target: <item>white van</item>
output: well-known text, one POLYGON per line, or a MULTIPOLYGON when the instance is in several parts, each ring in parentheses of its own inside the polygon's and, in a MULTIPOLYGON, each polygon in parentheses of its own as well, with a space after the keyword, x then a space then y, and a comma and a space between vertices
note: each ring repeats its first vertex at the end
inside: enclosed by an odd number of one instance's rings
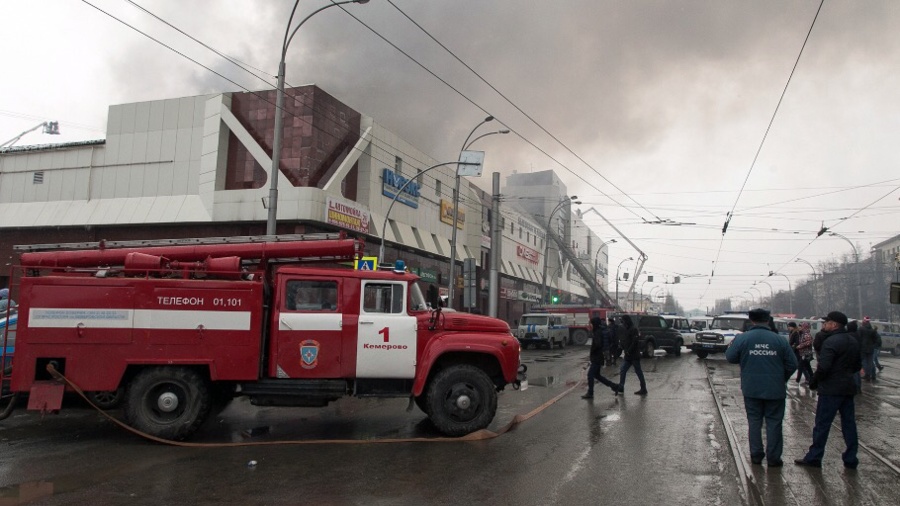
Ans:
POLYGON ((555 343, 563 349, 569 337, 569 329, 565 322, 565 315, 549 313, 531 313, 522 315, 515 333, 516 337, 523 349, 527 349, 531 345, 552 348, 555 343))

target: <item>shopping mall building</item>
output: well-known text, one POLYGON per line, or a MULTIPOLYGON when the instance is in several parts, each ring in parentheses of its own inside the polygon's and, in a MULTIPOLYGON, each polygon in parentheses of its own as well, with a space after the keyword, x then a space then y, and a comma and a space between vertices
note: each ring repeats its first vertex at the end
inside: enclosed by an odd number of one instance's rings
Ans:
MULTIPOLYGON (((16 245, 170 238, 265 235, 274 122, 275 91, 225 93, 110 106, 105 140, 0 149, 0 260, 4 265, 0 285, 15 288, 16 245)), ((285 124, 278 185, 277 234, 345 231, 366 240, 366 255, 376 256, 383 239, 386 249, 382 264, 401 259, 428 284, 447 292, 453 210, 454 165, 422 172, 438 162, 379 124, 313 85, 287 89, 285 124), (409 179, 414 179, 399 195, 382 232, 389 206, 401 186, 409 179)), ((559 293, 562 302, 591 302, 587 285, 571 263, 576 258, 605 288, 608 259, 602 242, 566 204, 552 212, 569 194, 553 171, 510 174, 501 193, 502 236, 498 316, 512 324, 539 301, 546 260, 548 293, 559 293), (550 228, 565 241, 566 249, 547 239, 548 219, 552 213, 550 228)), ((474 258, 477 266, 477 296, 471 311, 488 312, 491 213, 491 195, 464 177, 460 194, 455 300, 453 307, 463 309, 462 258, 474 258)), ((490 173, 481 177, 490 184, 490 173)))

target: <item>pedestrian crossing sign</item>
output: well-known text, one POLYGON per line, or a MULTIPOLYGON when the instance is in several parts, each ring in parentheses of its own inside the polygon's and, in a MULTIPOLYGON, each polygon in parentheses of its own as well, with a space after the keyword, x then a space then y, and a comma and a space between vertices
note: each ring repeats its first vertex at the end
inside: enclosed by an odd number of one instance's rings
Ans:
POLYGON ((354 262, 354 267, 356 270, 369 271, 375 271, 377 268, 378 257, 364 257, 354 262))

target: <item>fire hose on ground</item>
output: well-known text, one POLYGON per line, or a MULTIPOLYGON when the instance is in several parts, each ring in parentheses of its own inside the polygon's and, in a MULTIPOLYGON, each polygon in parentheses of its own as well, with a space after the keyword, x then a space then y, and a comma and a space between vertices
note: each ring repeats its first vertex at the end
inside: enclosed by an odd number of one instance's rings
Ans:
MULTIPOLYGON (((212 448, 286 445, 331 444, 412 443, 442 443, 476 441, 494 439, 510 431, 520 424, 530 419, 557 402, 583 384, 580 380, 562 392, 525 414, 516 414, 509 423, 495 432, 487 429, 482 429, 461 437, 442 437, 428 438, 422 437, 355 440, 351 439, 263 441, 219 443, 195 443, 170 440, 157 437, 138 430, 119 420, 97 406, 91 401, 81 388, 54 368, 52 364, 48 364, 45 370, 56 380, 65 384, 73 391, 107 419, 119 427, 140 437, 158 443, 174 446, 196 448, 200 447, 212 448)), ((15 404, 16 396, 0 416, 0 420, 9 416, 15 404)))

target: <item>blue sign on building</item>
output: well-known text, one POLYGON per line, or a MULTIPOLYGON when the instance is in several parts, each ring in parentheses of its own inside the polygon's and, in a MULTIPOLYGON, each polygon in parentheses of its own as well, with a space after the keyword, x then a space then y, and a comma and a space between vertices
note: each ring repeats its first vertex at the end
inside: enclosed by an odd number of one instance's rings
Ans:
MULTIPOLYGON (((390 198, 394 198, 400 188, 406 184, 409 179, 397 174, 392 169, 383 168, 383 195, 390 198)), ((420 194, 420 185, 416 182, 412 180, 403 190, 399 197, 397 197, 397 201, 413 208, 418 208, 418 201, 420 194)))

